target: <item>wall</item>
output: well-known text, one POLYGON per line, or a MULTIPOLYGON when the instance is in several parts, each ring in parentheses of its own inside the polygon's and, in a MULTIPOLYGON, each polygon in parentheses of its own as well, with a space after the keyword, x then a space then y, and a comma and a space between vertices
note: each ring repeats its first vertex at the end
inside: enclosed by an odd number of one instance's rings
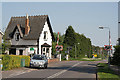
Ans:
POLYGON ((29 55, 34 53, 34 51, 30 51, 30 48, 34 48, 35 52, 36 55, 37 53, 37 47, 30 46, 27 48, 16 48, 16 55, 19 55, 19 50, 23 50, 23 55, 29 55))
POLYGON ((48 63, 59 62, 61 60, 59 58, 56 58, 52 59, 48 59, 48 63))

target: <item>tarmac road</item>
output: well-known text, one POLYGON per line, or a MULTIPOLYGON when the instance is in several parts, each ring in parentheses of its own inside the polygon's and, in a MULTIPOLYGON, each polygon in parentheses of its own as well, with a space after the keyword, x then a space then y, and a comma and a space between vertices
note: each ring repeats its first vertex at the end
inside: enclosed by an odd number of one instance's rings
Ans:
POLYGON ((52 63, 48 65, 48 69, 42 69, 32 68, 32 71, 31 69, 30 67, 30 69, 31 71, 24 72, 22 73, 21 71, 20 74, 15 74, 7 78, 13 78, 11 79, 15 78, 13 79, 17 78, 15 79, 22 78, 26 78, 33 79, 37 78, 37 79, 41 78, 44 79, 42 78, 51 79, 73 79, 71 80, 76 79, 90 79, 94 80, 92 79, 96 80, 96 66, 97 62, 91 61, 60 61, 62 62, 52 63))

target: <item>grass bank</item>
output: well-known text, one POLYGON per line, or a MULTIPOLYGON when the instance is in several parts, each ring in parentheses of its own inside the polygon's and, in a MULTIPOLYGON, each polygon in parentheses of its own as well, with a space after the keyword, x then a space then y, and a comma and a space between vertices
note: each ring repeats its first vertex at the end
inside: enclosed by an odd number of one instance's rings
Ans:
POLYGON ((100 63, 96 66, 98 67, 97 72, 97 74, 98 80, 120 80, 120 76, 117 75, 117 73, 116 75, 114 71, 109 68, 108 69, 108 64, 106 63, 100 63))

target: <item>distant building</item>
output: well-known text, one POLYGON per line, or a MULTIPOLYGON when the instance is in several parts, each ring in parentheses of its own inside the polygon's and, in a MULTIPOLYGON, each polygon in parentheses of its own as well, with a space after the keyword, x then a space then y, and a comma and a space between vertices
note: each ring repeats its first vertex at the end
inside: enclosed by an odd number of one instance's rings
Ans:
POLYGON ((41 54, 45 55, 50 58, 51 58, 52 54, 51 56, 52 50, 52 41, 54 38, 52 29, 48 15, 43 15, 31 16, 25 15, 27 16, 17 17, 11 17, 11 19, 7 27, 5 32, 6 34, 5 33, 6 37, 6 40, 9 40, 11 44, 11 47, 7 53, 9 54, 16 55, 24 55, 37 54, 41 54))

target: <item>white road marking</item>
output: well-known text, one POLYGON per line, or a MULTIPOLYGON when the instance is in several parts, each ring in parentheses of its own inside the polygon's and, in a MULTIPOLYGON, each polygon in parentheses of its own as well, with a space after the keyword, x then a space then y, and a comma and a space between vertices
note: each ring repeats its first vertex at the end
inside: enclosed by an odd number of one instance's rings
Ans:
POLYGON ((69 68, 65 70, 63 70, 52 75, 46 78, 54 78, 58 76, 63 73, 64 73, 70 69, 80 64, 81 63, 83 62, 80 62, 75 64, 69 68))
POLYGON ((8 78, 9 78, 22 74, 27 72, 20 72, 18 73, 14 73, 7 77, 8 78))
POLYGON ((25 71, 21 72, 17 72, 12 74, 5 78, 9 78, 19 75, 26 73, 28 73, 37 69, 32 69, 25 71))

